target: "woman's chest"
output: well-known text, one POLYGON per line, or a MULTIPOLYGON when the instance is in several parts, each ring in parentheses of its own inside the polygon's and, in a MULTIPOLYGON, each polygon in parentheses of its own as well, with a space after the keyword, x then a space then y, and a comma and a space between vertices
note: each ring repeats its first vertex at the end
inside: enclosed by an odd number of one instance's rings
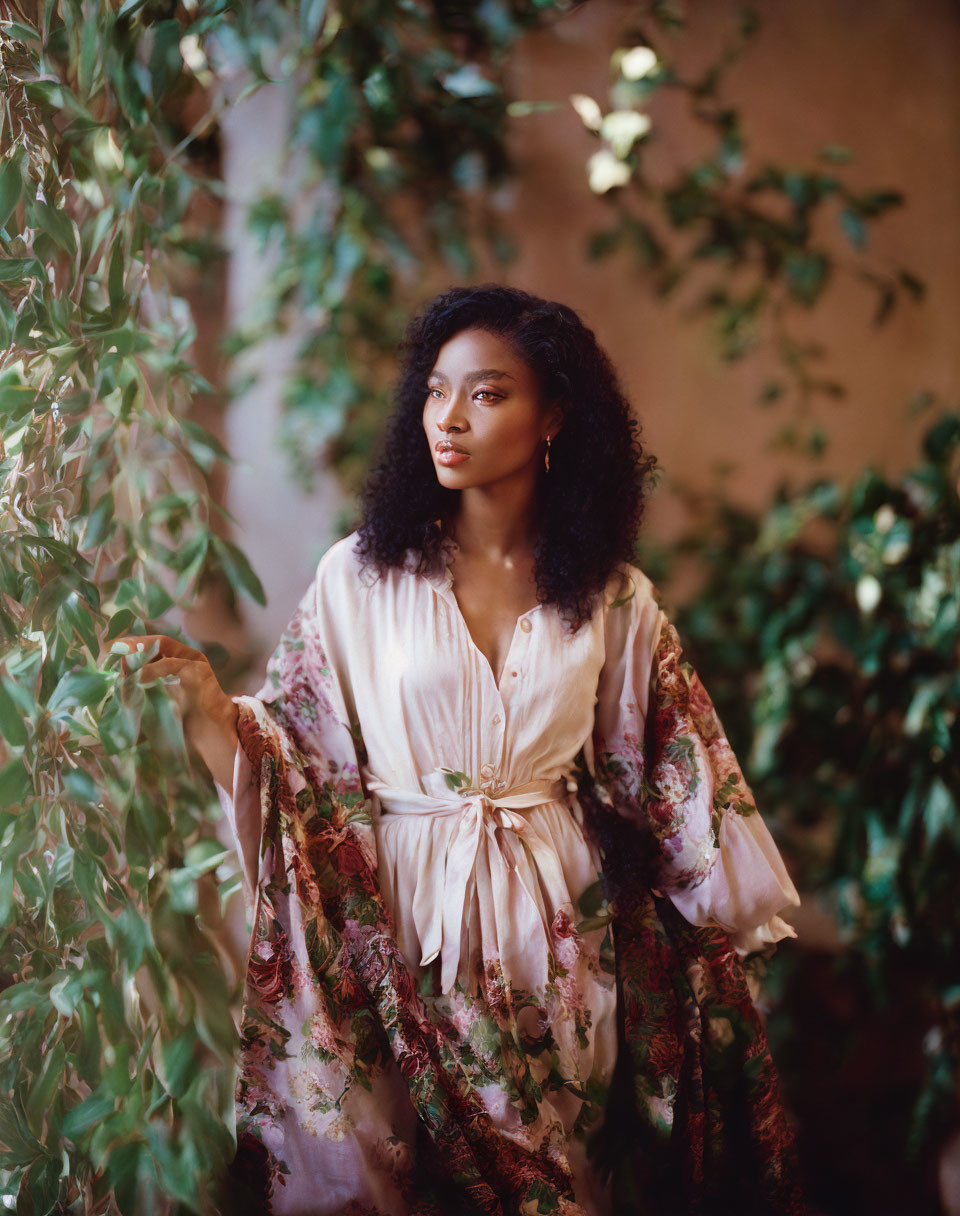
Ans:
POLYGON ((451 587, 441 589, 425 580, 407 575, 385 580, 378 594, 370 594, 355 625, 356 645, 351 649, 350 674, 360 726, 368 748, 387 732, 411 740, 462 741, 484 755, 576 749, 592 729, 598 682, 604 659, 602 619, 599 613, 571 634, 552 605, 538 605, 522 613, 496 637, 489 656, 477 642, 490 642, 489 634, 475 640, 451 587))
POLYGON ((449 566, 451 582, 440 594, 448 600, 451 611, 460 616, 469 641, 483 656, 494 674, 496 684, 500 686, 517 630, 538 605, 533 583, 533 561, 508 570, 495 570, 487 566, 470 563, 455 555, 449 566))

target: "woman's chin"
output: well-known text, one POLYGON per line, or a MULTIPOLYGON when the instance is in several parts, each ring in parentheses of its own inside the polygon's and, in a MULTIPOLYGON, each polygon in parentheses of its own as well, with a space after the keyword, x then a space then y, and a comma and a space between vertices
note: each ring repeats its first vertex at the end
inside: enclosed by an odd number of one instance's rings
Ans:
POLYGON ((447 467, 443 466, 434 466, 439 483, 448 488, 460 489, 473 480, 471 475, 467 473, 464 465, 447 467))

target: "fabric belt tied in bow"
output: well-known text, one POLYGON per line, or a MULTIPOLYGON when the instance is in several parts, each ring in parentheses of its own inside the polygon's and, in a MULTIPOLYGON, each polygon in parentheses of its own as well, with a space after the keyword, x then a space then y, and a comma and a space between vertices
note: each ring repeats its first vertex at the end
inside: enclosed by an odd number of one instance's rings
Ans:
POLYGON ((440 955, 442 992, 450 992, 459 973, 461 938, 467 907, 476 884, 476 869, 481 853, 485 852, 489 869, 500 956, 504 974, 511 975, 507 957, 514 952, 535 959, 533 981, 544 987, 547 980, 547 962, 551 951, 548 921, 537 872, 554 898, 567 898, 564 877, 552 842, 540 834, 521 811, 564 797, 565 780, 535 780, 495 793, 493 785, 464 789, 445 797, 391 787, 369 774, 365 782, 368 791, 377 795, 384 813, 457 819, 443 856, 438 855, 432 872, 420 874, 413 902, 413 919, 420 939, 423 967, 440 955), (514 863, 505 856, 497 830, 511 828, 525 847, 514 863), (528 898, 521 901, 510 898, 510 872, 515 873, 528 898))

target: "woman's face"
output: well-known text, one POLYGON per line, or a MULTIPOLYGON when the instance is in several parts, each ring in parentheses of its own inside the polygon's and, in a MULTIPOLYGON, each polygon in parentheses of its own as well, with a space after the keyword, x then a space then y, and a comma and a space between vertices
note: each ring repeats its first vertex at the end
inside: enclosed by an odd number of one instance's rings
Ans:
POLYGON ((562 413, 542 406, 538 379, 502 338, 485 330, 473 328, 461 331, 442 345, 428 379, 422 419, 439 481, 444 487, 456 489, 487 485, 519 476, 534 476, 543 461, 544 439, 556 433, 562 413), (438 450, 437 445, 443 440, 463 450, 464 455, 438 450))

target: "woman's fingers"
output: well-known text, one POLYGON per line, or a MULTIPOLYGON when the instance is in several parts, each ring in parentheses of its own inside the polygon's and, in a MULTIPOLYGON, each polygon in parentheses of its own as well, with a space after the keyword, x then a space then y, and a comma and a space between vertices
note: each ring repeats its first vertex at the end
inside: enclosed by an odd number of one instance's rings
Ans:
POLYGON ((128 657, 117 646, 118 642, 127 648, 127 655, 155 649, 157 654, 138 668, 138 673, 146 674, 148 678, 152 679, 171 674, 178 674, 190 685, 202 679, 209 662, 204 654, 200 651, 165 635, 121 635, 111 641, 110 653, 120 653, 122 673, 126 676, 132 675, 128 657))
POLYGON ((197 660, 206 661, 206 656, 199 650, 166 635, 148 635, 121 635, 111 640, 111 648, 118 643, 122 643, 128 646, 130 651, 147 649, 154 643, 159 643, 159 657, 178 657, 197 660))

